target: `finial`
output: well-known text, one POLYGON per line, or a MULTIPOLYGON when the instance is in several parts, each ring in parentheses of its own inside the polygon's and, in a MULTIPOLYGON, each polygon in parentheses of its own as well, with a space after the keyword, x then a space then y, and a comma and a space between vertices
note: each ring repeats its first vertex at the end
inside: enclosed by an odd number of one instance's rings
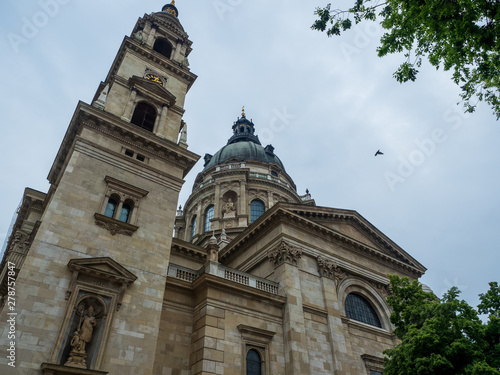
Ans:
POLYGON ((175 17, 178 17, 178 11, 176 7, 175 6, 175 0, 172 0, 170 4, 165 5, 162 9, 162 12, 167 12, 175 17))
POLYGON ((245 115, 244 106, 242 108, 242 117, 247 117, 245 115))

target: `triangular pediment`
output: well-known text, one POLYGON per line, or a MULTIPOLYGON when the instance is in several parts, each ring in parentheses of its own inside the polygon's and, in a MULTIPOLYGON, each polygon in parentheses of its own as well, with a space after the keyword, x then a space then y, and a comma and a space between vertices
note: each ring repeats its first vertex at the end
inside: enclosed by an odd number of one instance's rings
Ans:
POLYGON ((387 262, 398 265, 417 275, 421 275, 425 272, 426 268, 369 222, 356 211, 306 205, 302 204, 279 203, 263 214, 252 226, 251 226, 232 241, 220 254, 221 259, 234 259, 240 251, 244 250, 253 239, 259 237, 259 231, 265 230, 266 226, 287 222, 308 232, 313 236, 328 238, 328 241, 335 241, 343 246, 364 253, 380 262, 387 262))
POLYGON ((93 258, 73 259, 69 261, 68 266, 72 271, 76 271, 80 274, 85 274, 100 278, 117 280, 128 284, 133 282, 138 278, 124 267, 109 257, 102 257, 100 258, 93 258))
POLYGON ((293 212, 293 213, 312 221, 337 233, 357 243, 360 243, 381 253, 389 256, 413 267, 421 268, 424 272, 425 268, 406 252, 372 224, 356 211, 339 209, 324 207, 314 207, 303 205, 290 205, 286 208, 293 212))
POLYGON ((139 91, 144 95, 149 97, 154 100, 171 106, 175 105, 176 100, 176 96, 174 95, 168 90, 160 85, 160 84, 138 76, 134 76, 130 78, 129 82, 131 86, 139 91))

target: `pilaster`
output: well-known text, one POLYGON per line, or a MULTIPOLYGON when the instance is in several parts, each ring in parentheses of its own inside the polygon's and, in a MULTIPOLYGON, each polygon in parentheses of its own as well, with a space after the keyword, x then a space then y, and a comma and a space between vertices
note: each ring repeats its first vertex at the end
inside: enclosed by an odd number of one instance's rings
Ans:
POLYGON ((289 375, 302 375, 310 373, 309 360, 303 305, 298 262, 302 254, 301 250, 293 247, 283 241, 268 253, 269 260, 274 263, 276 279, 279 283, 287 297, 283 320, 283 329, 285 352, 286 373, 289 375))

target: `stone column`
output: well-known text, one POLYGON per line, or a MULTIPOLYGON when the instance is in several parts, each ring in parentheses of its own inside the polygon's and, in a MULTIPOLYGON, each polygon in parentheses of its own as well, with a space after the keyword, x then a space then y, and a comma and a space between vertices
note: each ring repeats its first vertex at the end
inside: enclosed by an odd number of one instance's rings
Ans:
POLYGON ((123 116, 120 118, 125 121, 130 122, 132 117, 133 112, 135 105, 135 101, 137 96, 137 92, 136 90, 132 90, 128 101, 125 108, 123 116))
POLYGON ((273 193, 272 191, 268 191, 268 209, 272 208, 274 205, 273 193))
POLYGON ((214 205, 214 218, 222 218, 221 206, 220 202, 221 198, 220 193, 220 182, 216 182, 215 188, 214 205))
POLYGON ((349 363, 348 353, 348 349, 346 345, 346 339, 340 313, 340 304, 338 300, 337 289, 337 284, 347 276, 338 266, 335 262, 329 261, 321 257, 317 259, 322 291, 325 307, 327 311, 327 322, 329 334, 329 340, 331 347, 331 351, 335 373, 344 373, 348 370, 344 364, 349 363), (344 368, 341 367, 343 362, 344 368))
POLYGON ((195 234, 196 235, 203 233, 204 227, 204 221, 202 215, 202 209, 201 204, 198 204, 196 216, 196 222, 197 222, 195 234))
POLYGON ((239 210, 239 214, 242 215, 247 215, 247 203, 246 185, 246 181, 244 180, 240 180, 240 192, 239 203, 240 205, 239 210))
POLYGON ((156 28, 153 26, 151 29, 151 31, 148 36, 147 42, 146 43, 147 45, 152 47, 154 44, 155 36, 156 32, 156 28))
POLYGON ((297 375, 310 374, 309 358, 304 316, 302 302, 302 296, 299 270, 297 264, 302 254, 301 250, 293 247, 283 241, 275 248, 269 252, 268 256, 270 261, 274 263, 275 268, 276 280, 284 290, 287 298, 283 320, 283 327, 285 356, 286 372, 287 375, 297 375))
POLYGON ((167 117, 168 108, 165 104, 162 108, 160 118, 159 118, 157 126, 155 126, 157 129, 155 134, 163 138, 165 137, 165 129, 167 117))

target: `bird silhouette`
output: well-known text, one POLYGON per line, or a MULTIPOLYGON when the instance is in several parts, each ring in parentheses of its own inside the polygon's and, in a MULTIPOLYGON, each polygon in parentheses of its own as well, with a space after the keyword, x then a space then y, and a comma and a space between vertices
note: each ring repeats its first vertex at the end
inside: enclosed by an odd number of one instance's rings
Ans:
POLYGON ((384 153, 379 150, 375 153, 374 157, 375 156, 380 155, 384 155, 384 153))

